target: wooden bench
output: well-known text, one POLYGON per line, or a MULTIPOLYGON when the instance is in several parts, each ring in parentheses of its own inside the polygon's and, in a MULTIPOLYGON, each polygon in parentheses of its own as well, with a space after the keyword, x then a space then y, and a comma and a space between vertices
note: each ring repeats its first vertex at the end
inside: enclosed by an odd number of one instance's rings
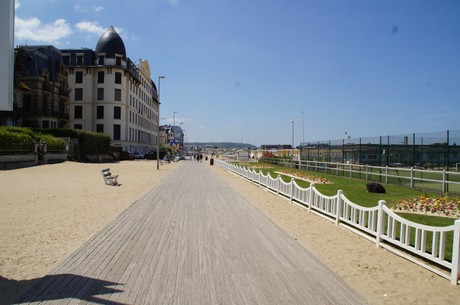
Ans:
POLYGON ((118 177, 118 175, 112 175, 109 168, 108 168, 101 170, 104 181, 106 185, 110 185, 114 186, 118 185, 117 179, 118 177))

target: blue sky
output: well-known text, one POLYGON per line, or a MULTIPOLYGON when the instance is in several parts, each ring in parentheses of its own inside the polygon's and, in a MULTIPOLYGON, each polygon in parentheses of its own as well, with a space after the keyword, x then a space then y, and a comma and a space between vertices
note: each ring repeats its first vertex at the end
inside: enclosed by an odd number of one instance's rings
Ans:
POLYGON ((291 144, 292 128, 290 121, 294 120, 295 146, 303 141, 334 140, 343 138, 346 132, 352 138, 460 129, 460 1, 435 0, 156 0, 16 0, 15 44, 41 45, 50 44, 60 48, 95 48, 98 38, 112 24, 124 40, 128 56, 134 61, 141 58, 149 61, 153 80, 157 83, 159 74, 166 76, 161 81, 161 124, 172 123, 174 110, 177 125, 182 122, 189 141, 244 142, 254 144, 291 144))

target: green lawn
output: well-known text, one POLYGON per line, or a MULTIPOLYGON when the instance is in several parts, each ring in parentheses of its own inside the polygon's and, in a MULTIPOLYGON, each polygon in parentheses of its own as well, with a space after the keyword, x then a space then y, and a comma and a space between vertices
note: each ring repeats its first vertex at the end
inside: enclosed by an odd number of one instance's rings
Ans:
MULTIPOLYGON (((403 186, 382 183, 386 190, 386 194, 369 193, 366 189, 366 181, 356 178, 352 178, 302 170, 303 173, 314 176, 318 176, 326 178, 333 182, 330 184, 315 184, 315 186, 322 194, 330 196, 337 194, 337 190, 342 190, 345 196, 351 201, 364 207, 372 207, 377 206, 379 200, 386 200, 388 208, 394 206, 399 200, 424 194, 430 196, 439 196, 439 193, 431 193, 408 188, 403 186)), ((409 220, 420 223, 435 226, 445 226, 452 225, 455 219, 449 218, 401 213, 401 216, 409 220)), ((285 170, 292 170, 292 168, 273 166, 274 167, 261 169, 255 168, 256 172, 262 171, 266 175, 268 172, 274 179, 279 175, 274 172, 285 170)), ((305 188, 309 187, 310 183, 299 179, 295 179, 298 185, 305 188)), ((290 182, 291 177, 284 175, 280 175, 284 182, 290 182)))
MULTIPOLYGON (((322 194, 330 196, 337 194, 337 190, 342 190, 347 198, 353 202, 364 207, 373 207, 377 205, 379 200, 385 200, 389 208, 399 201, 398 200, 421 195, 439 196, 438 193, 423 192, 411 189, 404 186, 392 185, 383 184, 386 190, 386 194, 369 193, 366 189, 366 181, 359 179, 320 173, 316 172, 310 172, 301 170, 308 175, 324 177, 332 181, 332 184, 315 184, 315 186, 322 194)), ((404 213, 396 213, 406 219, 413 222, 431 226, 448 226, 453 224, 455 219, 443 217, 432 216, 404 213)), ((274 179, 279 175, 274 172, 285 170, 292 170, 292 168, 274 166, 270 168, 255 169, 257 172, 262 171, 265 176, 268 172, 274 179)), ((445 258, 451 261, 452 251, 453 233, 451 232, 446 235, 446 251, 445 258)), ((427 252, 431 252, 432 240, 432 233, 427 234, 427 252)), ((295 179, 298 185, 305 188, 309 187, 311 183, 299 179, 295 179)), ((411 239, 410 243, 413 247, 415 243, 415 231, 411 231, 411 239)), ((287 182, 291 181, 291 177, 284 175, 280 175, 283 181, 287 182)), ((397 228, 397 235, 399 239, 399 225, 397 228)))

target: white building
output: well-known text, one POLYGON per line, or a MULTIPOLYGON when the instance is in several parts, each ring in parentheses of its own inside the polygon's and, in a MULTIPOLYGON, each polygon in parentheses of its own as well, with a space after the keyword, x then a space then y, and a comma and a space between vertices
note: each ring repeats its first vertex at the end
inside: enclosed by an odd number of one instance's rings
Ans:
POLYGON ((87 130, 107 134, 112 140, 112 145, 121 146, 123 150, 131 152, 145 152, 153 149, 156 144, 159 127, 159 105, 156 86, 152 80, 149 63, 145 60, 140 60, 136 64, 127 57, 125 47, 121 38, 112 26, 100 37, 95 51, 88 49, 73 49, 61 50, 64 63, 67 68, 68 83, 72 91, 70 95, 70 128, 87 130))

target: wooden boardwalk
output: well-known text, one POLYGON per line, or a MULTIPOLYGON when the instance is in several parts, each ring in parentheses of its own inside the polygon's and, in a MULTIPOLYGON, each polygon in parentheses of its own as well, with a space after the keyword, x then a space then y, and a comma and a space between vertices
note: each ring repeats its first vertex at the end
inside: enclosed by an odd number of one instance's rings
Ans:
POLYGON ((347 285, 336 275, 256 209, 212 171, 207 163, 184 161, 180 167, 103 229, 17 301, 21 304, 86 304, 270 304, 365 304, 363 298, 347 285))

